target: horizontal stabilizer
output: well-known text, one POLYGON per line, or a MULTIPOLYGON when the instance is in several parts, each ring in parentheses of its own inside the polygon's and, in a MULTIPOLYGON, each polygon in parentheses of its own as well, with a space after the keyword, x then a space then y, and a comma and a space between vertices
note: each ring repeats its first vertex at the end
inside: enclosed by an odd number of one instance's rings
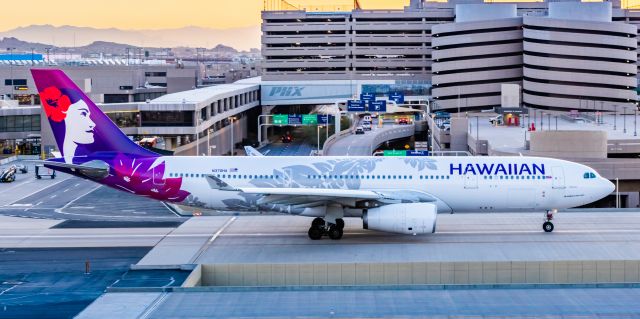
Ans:
POLYGON ((99 160, 94 160, 81 164, 71 164, 62 162, 52 161, 32 161, 38 164, 42 164, 53 169, 58 168, 65 168, 70 170, 75 171, 92 179, 99 180, 105 178, 109 175, 109 165, 103 161, 99 160))

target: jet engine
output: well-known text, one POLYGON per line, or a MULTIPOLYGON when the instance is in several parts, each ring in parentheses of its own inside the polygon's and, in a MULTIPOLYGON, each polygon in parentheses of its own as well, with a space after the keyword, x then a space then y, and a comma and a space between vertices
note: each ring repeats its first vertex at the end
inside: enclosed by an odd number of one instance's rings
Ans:
POLYGON ((366 210, 363 213, 363 228, 387 232, 407 234, 426 234, 435 232, 436 223, 437 205, 430 203, 404 203, 400 204, 392 204, 366 210))

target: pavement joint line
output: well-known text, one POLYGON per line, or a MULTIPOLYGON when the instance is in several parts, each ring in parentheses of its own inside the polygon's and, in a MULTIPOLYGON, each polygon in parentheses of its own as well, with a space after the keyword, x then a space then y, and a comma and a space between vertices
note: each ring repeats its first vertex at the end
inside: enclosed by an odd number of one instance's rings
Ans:
POLYGON ((63 182, 69 179, 70 178, 65 178, 67 179, 64 179, 49 185, 44 188, 40 189, 29 194, 19 199, 8 204, 7 206, 9 206, 19 202, 20 201, 31 196, 41 192, 45 190, 63 182))
MULTIPOLYGON (((77 197, 66 204, 62 207, 54 210, 54 212, 64 214, 63 210, 68 207, 75 202, 85 196, 93 192, 99 188, 103 186, 99 184, 98 185, 86 193, 82 195, 77 197)), ((78 184, 75 185, 79 185, 79 182, 78 184)))
POLYGON ((139 316, 137 318, 141 319, 148 318, 159 306, 168 296, 169 294, 166 292, 162 292, 143 313, 139 316))
POLYGON ((224 230, 234 222, 237 218, 238 217, 234 216, 230 218, 229 218, 221 228, 207 240, 194 256, 190 259, 189 263, 195 263, 197 259, 199 259, 210 246, 220 235, 224 230))

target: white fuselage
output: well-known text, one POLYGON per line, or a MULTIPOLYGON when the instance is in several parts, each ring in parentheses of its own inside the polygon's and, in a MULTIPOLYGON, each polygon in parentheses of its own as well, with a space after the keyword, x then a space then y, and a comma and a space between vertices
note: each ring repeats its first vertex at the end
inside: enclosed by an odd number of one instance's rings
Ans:
MULTIPOLYGON (((587 166, 563 160, 535 157, 162 157, 166 164, 165 177, 182 177, 182 189, 192 194, 183 204, 191 206, 220 210, 258 210, 255 198, 250 198, 239 192, 212 188, 205 176, 212 175, 235 188, 251 187, 345 189, 410 191, 421 192, 437 198, 438 212, 468 212, 537 211, 575 207, 587 204, 600 199, 613 191, 613 184, 587 166)), ((305 215, 303 211, 296 212, 286 207, 270 209, 305 215)))

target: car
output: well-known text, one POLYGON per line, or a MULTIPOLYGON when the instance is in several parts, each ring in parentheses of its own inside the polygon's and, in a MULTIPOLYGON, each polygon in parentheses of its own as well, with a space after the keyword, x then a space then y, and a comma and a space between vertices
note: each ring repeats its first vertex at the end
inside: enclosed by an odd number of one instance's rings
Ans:
POLYGON ((398 118, 397 124, 402 125, 408 125, 409 123, 409 121, 405 118, 400 118, 399 120, 398 118))
POLYGON ((291 143, 293 139, 291 135, 292 134, 286 133, 288 134, 283 135, 281 138, 282 143, 291 143))
POLYGON ((362 126, 365 131, 371 131, 372 127, 371 123, 369 122, 363 122, 362 126))
POLYGON ((363 126, 358 126, 357 128, 356 126, 355 133, 356 135, 363 134, 365 134, 363 126))
POLYGON ((489 119, 489 122, 493 125, 502 125, 503 123, 503 117, 502 115, 498 115, 489 119))
POLYGON ((371 115, 364 115, 363 118, 363 122, 371 122, 372 118, 371 115))

